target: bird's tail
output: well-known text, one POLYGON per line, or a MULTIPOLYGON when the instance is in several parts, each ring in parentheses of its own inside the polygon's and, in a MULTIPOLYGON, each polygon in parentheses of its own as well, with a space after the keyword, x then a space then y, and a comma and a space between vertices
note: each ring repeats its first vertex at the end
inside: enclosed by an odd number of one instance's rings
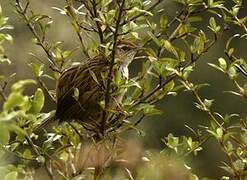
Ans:
POLYGON ((40 131, 42 129, 47 129, 45 128, 49 127, 50 124, 56 121, 55 112, 56 111, 52 111, 48 113, 43 113, 34 124, 33 131, 34 132, 40 131))

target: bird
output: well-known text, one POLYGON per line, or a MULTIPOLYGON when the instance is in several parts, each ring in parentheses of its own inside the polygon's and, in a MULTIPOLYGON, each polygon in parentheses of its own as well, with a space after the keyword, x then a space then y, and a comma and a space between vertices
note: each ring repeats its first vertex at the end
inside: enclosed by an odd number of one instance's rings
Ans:
MULTIPOLYGON (((71 122, 74 120, 92 129, 100 126, 100 121, 102 114, 102 108, 100 102, 104 100, 106 93, 106 78, 110 67, 112 54, 107 56, 103 53, 99 53, 99 54, 83 63, 70 68, 62 72, 56 84, 56 106, 55 119, 57 119, 61 122, 71 122)), ((117 42, 115 53, 114 64, 111 78, 111 82, 115 75, 121 75, 120 79, 124 79, 125 84, 128 82, 129 74, 128 66, 132 61, 137 51, 137 46, 133 43, 125 40, 121 40, 117 42)), ((127 89, 122 89, 114 95, 114 90, 118 89, 114 85, 114 83, 111 83, 110 106, 117 107, 122 101, 127 89)))

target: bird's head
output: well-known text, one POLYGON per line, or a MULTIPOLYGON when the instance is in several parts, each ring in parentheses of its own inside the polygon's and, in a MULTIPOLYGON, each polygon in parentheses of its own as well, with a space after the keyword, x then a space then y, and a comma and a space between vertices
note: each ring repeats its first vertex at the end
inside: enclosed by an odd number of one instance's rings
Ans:
POLYGON ((131 42, 122 40, 118 42, 116 52, 116 62, 121 65, 125 65, 125 66, 129 65, 132 61, 137 51, 138 47, 138 46, 131 42))

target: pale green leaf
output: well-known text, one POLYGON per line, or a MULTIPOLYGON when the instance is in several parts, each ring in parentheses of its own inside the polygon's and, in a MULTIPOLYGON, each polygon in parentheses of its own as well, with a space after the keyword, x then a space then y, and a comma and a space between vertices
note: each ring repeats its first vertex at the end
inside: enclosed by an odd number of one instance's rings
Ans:
POLYGON ((0 144, 3 145, 7 144, 9 142, 10 136, 9 129, 8 131, 7 127, 2 124, 0 124, 0 144))
POLYGON ((20 106, 23 104, 24 98, 22 94, 18 92, 14 92, 10 94, 5 102, 3 106, 3 110, 6 111, 6 112, 15 107, 20 106))
POLYGON ((22 80, 18 81, 12 85, 11 90, 12 91, 20 91, 21 92, 24 88, 26 85, 35 84, 36 84, 36 81, 31 79, 25 79, 27 80, 22 80))
POLYGON ((3 180, 17 180, 18 173, 16 171, 12 171, 14 172, 11 172, 6 175, 3 180))
POLYGON ((43 91, 39 88, 38 88, 34 95, 33 99, 31 101, 31 109, 30 107, 29 113, 35 114, 39 113, 42 109, 44 105, 44 101, 45 99, 43 91))

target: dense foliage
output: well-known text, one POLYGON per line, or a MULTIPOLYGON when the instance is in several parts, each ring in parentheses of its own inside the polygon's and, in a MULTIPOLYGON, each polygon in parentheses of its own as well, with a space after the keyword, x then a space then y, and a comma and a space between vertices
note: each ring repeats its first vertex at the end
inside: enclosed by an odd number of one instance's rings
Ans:
MULTIPOLYGON (((40 171, 44 171, 50 179, 188 179, 211 179, 194 174, 186 160, 186 156, 195 156, 202 151, 208 152, 206 148, 202 149, 202 145, 210 139, 214 139, 217 146, 225 155, 225 160, 220 167, 216 166, 217 156, 211 166, 225 170, 225 175, 220 179, 247 179, 247 117, 236 114, 222 114, 210 108, 214 100, 205 98, 200 95, 200 90, 209 84, 194 84, 190 77, 198 63, 205 53, 209 52, 214 46, 226 33, 228 29, 237 27, 238 33, 224 39, 225 47, 224 52, 226 56, 217 58, 216 62, 208 65, 225 74, 237 89, 228 91, 225 96, 233 94, 247 100, 247 67, 246 60, 237 53, 232 45, 232 41, 246 41, 247 29, 247 18, 240 15, 241 11, 245 11, 241 0, 233 0, 229 2, 225 0, 174 0, 179 9, 173 17, 167 16, 165 0, 64 0, 64 7, 53 7, 65 20, 69 20, 78 40, 73 47, 66 49, 62 41, 55 42, 48 36, 50 27, 56 19, 32 9, 33 0, 11 0, 12 7, 27 26, 33 36, 32 42, 43 51, 47 58, 41 58, 34 53, 30 53, 33 60, 29 65, 34 78, 15 81, 16 74, 0 74, 0 101, 2 105, 0 116, 0 156, 5 162, 1 162, 0 173, 0 179, 36 179, 40 171), (55 88, 56 81, 64 70, 91 57, 103 52, 109 59, 110 65, 109 72, 102 74, 105 85, 105 99, 99 102, 102 108, 102 113, 107 114, 101 122, 99 131, 86 128, 82 123, 64 123, 36 132, 36 128, 45 123, 54 113, 55 109, 51 109, 47 114, 43 110, 46 103, 55 103, 56 95, 53 90, 48 89, 46 84, 48 80, 53 82, 55 88), (195 100, 195 106, 209 116, 207 126, 198 126, 197 130, 185 125, 193 132, 191 137, 176 137, 171 134, 163 138, 164 148, 161 152, 157 153, 143 149, 139 143, 133 140, 127 141, 122 137, 132 131, 136 131, 136 136, 144 134, 138 126, 148 116, 158 115, 162 113, 155 104, 165 100, 167 96, 174 96, 185 91, 191 93, 195 100), (130 79, 126 81, 116 74, 111 80, 112 70, 115 65, 115 54, 117 41, 123 39, 134 43, 140 47, 134 60, 138 66, 130 79), (127 88, 127 93, 118 108, 111 106, 108 99, 111 94, 110 87, 113 83, 118 89, 112 93, 118 93, 122 90, 127 88), (34 88, 33 94, 27 93, 30 86, 34 88), (94 139, 96 133, 100 133, 100 139, 94 139), (208 26, 199 26, 197 22, 202 22, 208 26), (79 60, 73 57, 78 56, 85 57, 79 60)), ((1 67, 8 68, 8 64, 14 63, 8 59, 8 50, 4 50, 3 45, 7 41, 12 42, 11 32, 12 26, 8 25, 7 19, 0 8, 0 61, 1 67)), ((79 98, 78 90, 75 88, 74 97, 79 98)), ((98 80, 92 73, 93 79, 98 80)))

